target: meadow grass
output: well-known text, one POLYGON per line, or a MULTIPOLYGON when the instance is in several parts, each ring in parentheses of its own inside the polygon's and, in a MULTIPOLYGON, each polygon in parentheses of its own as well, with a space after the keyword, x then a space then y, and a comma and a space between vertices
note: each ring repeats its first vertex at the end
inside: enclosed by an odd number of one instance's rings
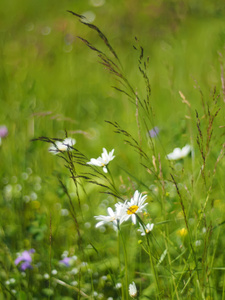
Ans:
POLYGON ((1 173, 0 274, 0 299, 131 299, 225 299, 224 256, 224 187, 223 183, 225 146, 224 139, 224 107, 225 103, 224 62, 225 29, 223 20, 225 13, 222 1, 201 3, 174 1, 144 1, 140 4, 135 1, 88 1, 72 4, 68 1, 59 5, 49 1, 40 6, 38 0, 31 3, 25 0, 20 3, 2 1, 0 69, 1 124, 7 126, 9 134, 1 139, 1 173), (82 16, 88 11, 95 12, 96 20, 88 24, 82 16), (76 139, 76 144, 64 143, 66 137, 76 139))

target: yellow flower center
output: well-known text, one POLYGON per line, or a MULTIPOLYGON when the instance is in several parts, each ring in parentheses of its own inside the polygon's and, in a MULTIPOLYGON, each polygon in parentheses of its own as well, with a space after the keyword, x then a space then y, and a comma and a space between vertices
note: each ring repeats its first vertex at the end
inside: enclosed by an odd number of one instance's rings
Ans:
POLYGON ((58 149, 61 151, 66 151, 67 150, 67 146, 63 145, 59 145, 61 146, 58 146, 58 149))
POLYGON ((133 214, 138 210, 139 206, 135 205, 131 206, 130 206, 127 211, 128 216, 129 215, 133 214))

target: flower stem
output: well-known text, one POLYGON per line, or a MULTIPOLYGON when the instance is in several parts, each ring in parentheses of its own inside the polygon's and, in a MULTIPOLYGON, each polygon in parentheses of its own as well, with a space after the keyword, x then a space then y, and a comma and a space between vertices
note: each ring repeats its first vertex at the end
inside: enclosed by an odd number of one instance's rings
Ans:
POLYGON ((124 255, 125 272, 125 287, 126 299, 129 299, 128 294, 128 270, 127 255, 125 244, 121 231, 119 231, 119 233, 121 237, 123 249, 124 255))
POLYGON ((113 187, 116 189, 115 183, 111 172, 110 171, 109 167, 107 165, 106 167, 111 179, 113 187))
POLYGON ((154 278, 156 285, 157 289, 157 293, 156 297, 158 297, 155 299, 160 299, 159 295, 160 293, 159 285, 158 274, 154 264, 153 261, 150 245, 149 239, 149 235, 147 233, 146 238, 148 247, 148 251, 150 262, 151 268, 153 272, 154 278))
MULTIPOLYGON (((120 251, 120 230, 118 227, 118 231, 117 246, 118 257, 119 269, 121 273, 121 266, 120 251)), ((124 290, 122 287, 122 299, 124 299, 124 290)))

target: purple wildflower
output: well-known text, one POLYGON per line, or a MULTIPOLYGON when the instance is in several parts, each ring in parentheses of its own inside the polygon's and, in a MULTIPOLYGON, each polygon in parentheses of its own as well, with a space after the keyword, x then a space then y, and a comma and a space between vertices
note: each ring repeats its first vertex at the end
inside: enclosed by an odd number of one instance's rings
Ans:
POLYGON ((7 136, 8 134, 8 130, 6 126, 2 125, 1 127, 0 125, 0 138, 3 138, 7 136))
POLYGON ((64 258, 58 262, 62 264, 63 264, 68 267, 70 266, 70 262, 72 259, 72 257, 66 257, 64 258))
POLYGON ((32 258, 31 254, 35 252, 35 250, 34 249, 30 249, 29 251, 26 250, 22 252, 20 256, 19 255, 15 261, 14 260, 15 265, 17 265, 21 263, 20 268, 23 272, 24 271, 29 268, 30 269, 32 268, 31 261, 32 263, 32 258))
POLYGON ((26 262, 21 263, 20 267, 21 271, 25 271, 27 269, 32 269, 33 268, 31 264, 30 263, 25 261, 26 262))
POLYGON ((149 130, 149 134, 151 138, 157 137, 158 135, 160 130, 159 129, 156 125, 153 129, 149 130))

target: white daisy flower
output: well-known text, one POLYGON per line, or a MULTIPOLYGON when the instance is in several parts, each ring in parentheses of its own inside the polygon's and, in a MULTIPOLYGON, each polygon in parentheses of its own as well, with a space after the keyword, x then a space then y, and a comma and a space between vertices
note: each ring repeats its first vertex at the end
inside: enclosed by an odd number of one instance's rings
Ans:
POLYGON ((66 138, 65 140, 61 142, 62 141, 57 141, 54 143, 56 144, 49 147, 49 152, 50 152, 55 155, 61 152, 69 151, 73 150, 71 148, 76 142, 76 140, 71 138, 66 138))
POLYGON ((114 212, 110 206, 107 210, 108 212, 108 216, 101 215, 97 216, 95 216, 95 219, 99 221, 95 226, 97 228, 105 224, 110 223, 112 222, 114 229, 117 229, 117 221, 118 219, 117 212, 114 212))
POLYGON ((120 224, 122 224, 122 222, 126 221, 131 217, 133 223, 136 224, 136 214, 142 212, 147 203, 144 203, 147 197, 147 195, 142 196, 142 195, 143 194, 138 192, 140 191, 136 190, 133 197, 129 202, 121 203, 120 204, 118 207, 120 210, 118 214, 120 219, 120 224))
POLYGON ((183 149, 179 148, 175 148, 171 154, 170 152, 167 156, 167 159, 172 160, 177 160, 181 159, 185 157, 192 151, 192 147, 191 146, 187 144, 187 145, 182 148, 183 149))
POLYGON ((125 208, 126 200, 124 203, 120 202, 116 203, 115 206, 116 210, 117 218, 120 219, 124 212, 125 208))
POLYGON ((134 282, 131 283, 133 284, 129 284, 129 295, 133 298, 137 296, 137 290, 136 286, 134 282))
POLYGON ((107 167, 106 167, 109 163, 111 161, 116 157, 114 155, 113 157, 114 149, 110 152, 108 153, 106 149, 104 147, 103 150, 102 156, 101 156, 96 159, 92 158, 89 163, 88 161, 87 164, 96 166, 103 167, 103 170, 106 174, 107 172, 107 167))
POLYGON ((154 225, 152 222, 151 224, 149 223, 143 227, 141 224, 140 227, 138 230, 140 233, 141 231, 141 235, 145 235, 149 233, 149 232, 153 230, 154 225))

